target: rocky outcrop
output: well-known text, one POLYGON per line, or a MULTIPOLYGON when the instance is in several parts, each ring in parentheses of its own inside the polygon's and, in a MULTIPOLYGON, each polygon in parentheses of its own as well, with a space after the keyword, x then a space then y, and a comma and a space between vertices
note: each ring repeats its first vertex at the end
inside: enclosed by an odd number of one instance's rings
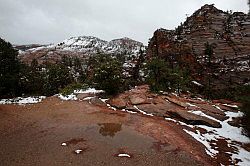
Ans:
POLYGON ((249 15, 239 12, 231 13, 222 11, 211 5, 204 5, 191 16, 182 24, 174 30, 157 29, 154 34, 149 43, 147 54, 147 58, 158 57, 165 58, 173 68, 176 65, 187 68, 191 71, 193 78, 204 85, 208 85, 210 81, 211 88, 218 89, 235 85, 250 83, 250 19, 249 15), (213 53, 211 56, 205 55, 206 43, 213 48, 213 53))
POLYGON ((220 121, 223 121, 229 118, 225 115, 225 111, 230 111, 222 108, 227 107, 218 102, 214 102, 196 99, 192 98, 188 96, 176 96, 178 95, 164 93, 164 95, 154 94, 149 91, 149 87, 146 85, 142 85, 144 86, 139 86, 131 90, 125 92, 108 100, 107 103, 112 107, 125 111, 143 113, 141 114, 165 118, 170 118, 178 120, 188 124, 199 125, 205 125, 216 128, 220 128, 221 126, 220 121))

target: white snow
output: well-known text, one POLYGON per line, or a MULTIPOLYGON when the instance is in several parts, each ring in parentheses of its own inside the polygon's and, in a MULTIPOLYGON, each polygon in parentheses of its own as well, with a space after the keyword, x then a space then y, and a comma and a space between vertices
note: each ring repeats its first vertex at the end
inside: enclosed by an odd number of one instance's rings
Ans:
POLYGON ((86 101, 84 100, 90 100, 96 97, 87 97, 82 100, 86 101))
POLYGON ((203 85, 197 82, 197 81, 193 81, 191 82, 198 86, 203 86, 203 85))
POLYGON ((76 155, 77 154, 79 154, 83 151, 79 149, 80 150, 75 150, 76 155))
POLYGON ((148 116, 153 116, 155 115, 151 114, 145 112, 141 110, 136 106, 133 107, 135 108, 141 113, 148 116))
POLYGON ((234 108, 238 108, 238 106, 236 105, 222 104, 225 106, 226 106, 234 108))
POLYGON ((165 118, 165 120, 172 121, 173 122, 177 122, 175 123, 179 122, 171 118, 165 118))
MULTIPOLYGON (((84 93, 95 94, 102 93, 105 91, 101 90, 97 90, 94 88, 89 88, 86 90, 81 89, 77 90, 74 90, 74 92, 72 94, 64 96, 65 95, 60 94, 56 95, 62 100, 67 100, 65 101, 74 100, 78 100, 78 97, 77 99, 76 94, 86 94, 84 93)), ((93 98, 94 97, 87 97, 82 100, 89 100, 93 98)))
POLYGON ((67 144, 66 143, 62 143, 61 146, 67 146, 67 144))
POLYGON ((102 90, 97 90, 94 88, 90 88, 86 90, 79 89, 81 90, 76 90, 73 92, 77 94, 82 93, 87 93, 96 94, 105 92, 102 90))
POLYGON ((188 112, 201 116, 208 118, 215 121, 219 122, 220 121, 216 119, 208 115, 207 115, 201 111, 188 111, 188 112))
POLYGON ((192 107, 199 107, 195 105, 190 103, 185 103, 188 105, 192 107))
POLYGON ((73 100, 77 100, 77 99, 76 95, 73 94, 64 96, 61 94, 59 94, 58 97, 62 100, 67 100, 65 101, 73 100))
MULTIPOLYGON (((239 159, 243 161, 238 163, 238 165, 250 165, 250 152, 247 151, 241 147, 242 142, 243 143, 250 143, 250 139, 246 136, 242 134, 242 128, 240 127, 235 127, 228 124, 229 121, 232 121, 233 117, 239 117, 243 116, 243 112, 225 112, 229 119, 228 119, 224 121, 219 121, 222 126, 222 128, 214 128, 202 125, 192 125, 194 126, 205 129, 206 129, 208 133, 202 134, 197 130, 196 129, 196 133, 184 129, 185 132, 189 134, 198 141, 205 145, 207 154, 211 156, 215 156, 218 152, 217 150, 212 148, 210 144, 210 143, 213 139, 215 141, 219 139, 225 139, 230 147, 235 147, 233 148, 237 150, 236 151, 232 153, 228 152, 228 154, 232 154, 232 160, 239 159)), ((194 112, 193 110, 193 113, 200 114, 201 116, 205 116, 200 112, 202 111, 194 112)), ((212 118, 208 116, 208 118, 210 118, 211 119, 212 118)))
POLYGON ((127 112, 132 114, 136 114, 137 112, 130 111, 125 109, 123 109, 120 111, 127 112))
POLYGON ((206 153, 212 157, 213 157, 219 152, 213 149, 212 148, 210 145, 210 144, 205 137, 201 135, 201 134, 197 129, 196 132, 198 133, 195 133, 191 131, 184 129, 183 130, 194 138, 201 143, 206 147, 206 153))
POLYGON ((54 50, 58 51, 69 51, 82 52, 87 55, 92 55, 98 53, 98 52, 106 54, 121 54, 125 52, 130 56, 134 55, 134 56, 138 55, 138 53, 141 48, 145 51, 145 45, 144 47, 142 43, 126 38, 118 39, 110 41, 108 41, 102 40, 96 37, 90 36, 81 36, 77 37, 72 37, 61 42, 57 44, 53 44, 46 46, 41 47, 27 50, 25 52, 29 53, 30 52, 34 52, 45 49, 45 50, 54 51, 54 50), (125 42, 126 44, 123 43, 125 42))
POLYGON ((113 108, 110 104, 107 104, 107 107, 115 111, 117 110, 114 106, 113 108))
POLYGON ((118 157, 126 157, 130 158, 131 156, 128 154, 118 154, 118 157))
POLYGON ((34 97, 28 97, 24 98, 20 97, 11 99, 2 99, 0 100, 0 104, 21 104, 19 105, 26 104, 35 104, 40 102, 47 97, 43 96, 36 96, 34 97))

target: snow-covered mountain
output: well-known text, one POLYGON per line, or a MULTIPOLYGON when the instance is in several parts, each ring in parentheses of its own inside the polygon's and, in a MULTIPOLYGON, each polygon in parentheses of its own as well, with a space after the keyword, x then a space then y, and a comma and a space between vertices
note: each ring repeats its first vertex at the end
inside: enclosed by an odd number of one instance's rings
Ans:
POLYGON ((67 55, 72 57, 76 56, 80 58, 86 58, 90 56, 98 53, 105 54, 124 54, 130 56, 134 55, 137 56, 141 48, 143 51, 146 47, 140 42, 133 40, 129 38, 124 38, 107 41, 91 36, 80 36, 78 37, 72 37, 61 42, 56 44, 52 44, 44 46, 28 49, 24 51, 20 51, 19 57, 25 62, 30 62, 34 59, 37 59, 41 63, 45 61, 59 61, 63 55, 67 55))
POLYGON ((144 47, 142 43, 135 41, 131 39, 127 38, 116 39, 109 42, 100 39, 95 37, 89 36, 81 36, 79 37, 73 37, 69 39, 67 39, 60 43, 56 45, 52 45, 51 47, 56 47, 54 48, 59 49, 71 51, 77 51, 89 53, 91 54, 100 52, 101 53, 116 54, 121 53, 134 54, 138 53, 139 49, 142 47, 144 47))

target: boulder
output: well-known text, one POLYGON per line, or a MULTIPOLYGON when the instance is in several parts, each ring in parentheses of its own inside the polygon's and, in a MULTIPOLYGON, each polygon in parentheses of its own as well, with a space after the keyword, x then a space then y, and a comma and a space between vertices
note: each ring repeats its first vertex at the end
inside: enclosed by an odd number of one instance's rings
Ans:
POLYGON ((106 106, 106 103, 105 103, 100 99, 97 97, 92 98, 90 99, 90 103, 97 106, 106 106))
POLYGON ((142 94, 133 94, 129 96, 130 101, 132 105, 136 105, 148 103, 147 100, 147 99, 146 95, 142 94))
POLYGON ((167 103, 161 104, 146 104, 138 105, 137 107, 141 110, 147 113, 149 113, 153 114, 157 116, 164 117, 170 117, 168 113, 167 114, 168 110, 176 108, 177 106, 174 105, 170 103, 165 102, 167 103))
POLYGON ((166 96, 165 98, 169 101, 175 104, 185 108, 189 106, 186 102, 182 101, 176 97, 174 96, 166 96))
POLYGON ((180 119, 180 120, 185 122, 186 123, 194 125, 205 125, 216 128, 220 128, 222 127, 220 123, 211 119, 188 112, 186 112, 188 111, 183 109, 180 109, 176 110, 171 110, 170 109, 169 114, 178 119, 180 119))
POLYGON ((93 97, 96 95, 92 93, 79 93, 78 95, 77 93, 77 97, 76 95, 77 99, 82 100, 88 97, 93 97))
POLYGON ((221 110, 212 105, 211 106, 208 102, 207 104, 196 104, 197 106, 201 108, 204 112, 210 112, 211 113, 220 115, 225 116, 225 113, 221 110))
POLYGON ((117 108, 118 109, 122 109, 126 108, 127 104, 127 100, 122 97, 118 97, 120 96, 113 98, 107 101, 107 103, 111 105, 113 107, 117 108))

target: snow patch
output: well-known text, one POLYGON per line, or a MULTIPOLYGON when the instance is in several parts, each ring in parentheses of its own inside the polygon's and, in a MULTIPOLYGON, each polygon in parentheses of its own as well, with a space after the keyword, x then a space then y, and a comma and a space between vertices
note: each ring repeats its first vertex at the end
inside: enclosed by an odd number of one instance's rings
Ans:
POLYGON ((155 115, 151 114, 145 112, 141 110, 136 106, 133 107, 135 108, 141 113, 148 116, 153 116, 155 115))
POLYGON ((75 150, 76 155, 77 154, 79 154, 83 151, 79 149, 80 150, 75 150))
POLYGON ((76 94, 75 96, 74 94, 64 96, 61 94, 59 94, 58 97, 59 98, 62 100, 68 101, 71 100, 77 100, 76 94))
POLYGON ((130 158, 131 156, 128 154, 118 154, 118 157, 126 157, 130 158))
MULTIPOLYGON (((228 154, 232 154, 232 161, 239 159, 242 161, 237 164, 240 165, 250 165, 250 152, 247 151, 241 147, 241 144, 246 143, 250 143, 250 139, 242 134, 242 128, 240 127, 235 127, 228 124, 229 121, 232 121, 232 119, 238 117, 242 117, 243 113, 239 111, 240 112, 231 112, 227 111, 229 112, 225 112, 226 116, 230 118, 224 121, 219 121, 222 126, 222 128, 214 128, 202 125, 192 125, 193 127, 197 127, 208 130, 207 131, 207 133, 203 134, 202 134, 197 130, 196 129, 196 133, 184 129, 184 131, 200 142, 206 147, 206 151, 209 156, 214 157, 218 152, 217 150, 211 147, 211 141, 215 141, 219 139, 223 139, 227 141, 228 145, 233 148, 236 149, 234 153, 228 152, 228 154)), ((200 112, 196 112, 197 114, 201 114, 202 117, 204 115, 200 112)))
POLYGON ((192 83, 198 86, 204 86, 196 81, 192 81, 192 83))
POLYGON ((61 146, 67 146, 67 144, 66 143, 62 143, 61 146))
POLYGON ((97 90, 94 88, 90 88, 86 90, 79 89, 81 90, 75 90, 74 93, 76 94, 83 93, 83 94, 85 93, 96 94, 105 92, 102 90, 97 90))
POLYGON ((24 98, 20 97, 11 99, 2 99, 0 100, 0 104, 17 104, 21 105, 26 104, 35 104, 40 102, 47 97, 43 96, 36 96, 34 97, 28 97, 24 98))

